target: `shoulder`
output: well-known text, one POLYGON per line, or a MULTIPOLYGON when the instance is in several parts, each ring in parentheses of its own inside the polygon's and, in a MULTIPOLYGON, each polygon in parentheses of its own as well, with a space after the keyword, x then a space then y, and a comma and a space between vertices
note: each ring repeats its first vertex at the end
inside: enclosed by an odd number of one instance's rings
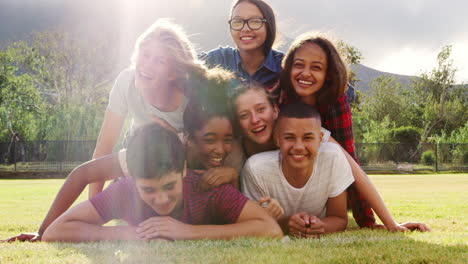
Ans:
POLYGON ((272 54, 273 58, 274 58, 281 61, 284 57, 285 56, 284 52, 276 50, 271 49, 273 50, 271 50, 272 54))
POLYGON ((185 177, 183 179, 184 185, 197 186, 201 180, 201 174, 197 173, 193 170, 191 169, 187 169, 185 177))
POLYGON ((319 162, 329 163, 340 162, 343 160, 346 160, 346 157, 338 144, 331 142, 323 142, 325 143, 321 143, 319 150, 318 156, 319 162))
POLYGON ((235 53, 236 53, 237 49, 234 48, 229 46, 224 46, 226 47, 219 46, 218 48, 211 50, 210 51, 201 53, 199 57, 202 59, 209 61, 213 61, 221 59, 231 58, 234 57, 235 53))
POLYGON ((274 151, 270 151, 258 153, 250 157, 247 161, 248 165, 251 167, 255 168, 261 166, 261 167, 266 166, 270 166, 278 163, 279 161, 279 150, 272 150, 274 151))
POLYGON ((340 147, 340 146, 335 143, 331 142, 322 142, 319 149, 319 153, 325 155, 337 155, 343 152, 342 151, 340 147))
POLYGON ((127 68, 120 72, 117 78, 118 81, 126 81, 130 82, 135 76, 135 69, 131 68, 127 68))
POLYGON ((113 89, 124 89, 124 90, 129 88, 133 81, 135 76, 135 70, 131 68, 128 68, 120 72, 115 82, 113 89))
POLYGON ((90 202, 98 209, 104 210, 100 207, 106 207, 110 203, 120 201, 120 198, 124 197, 129 198, 135 193, 136 189, 135 183, 131 177, 120 177, 116 182, 112 183, 103 191, 97 195, 91 198, 90 202))
POLYGON ((279 150, 274 150, 276 151, 271 151, 259 153, 252 156, 248 159, 244 167, 241 177, 248 178, 255 178, 257 181, 263 179, 270 178, 274 175, 278 174, 279 170, 279 150))

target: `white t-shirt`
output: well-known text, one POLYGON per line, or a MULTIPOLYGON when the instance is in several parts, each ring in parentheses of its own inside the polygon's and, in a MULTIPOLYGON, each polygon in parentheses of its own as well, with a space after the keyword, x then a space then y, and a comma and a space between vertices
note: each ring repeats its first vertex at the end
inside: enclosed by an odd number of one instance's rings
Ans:
POLYGON ((125 118, 128 113, 133 120, 132 123, 131 131, 134 129, 152 121, 151 117, 154 116, 158 117, 168 122, 172 126, 179 131, 182 131, 183 127, 183 113, 187 104, 187 98, 184 97, 182 104, 173 112, 168 112, 160 111, 145 100, 138 89, 134 86, 135 70, 133 69, 126 69, 119 74, 109 96, 109 101, 107 109, 125 118))
POLYGON ((338 145, 330 142, 321 144, 318 154, 314 162, 313 172, 307 183, 301 188, 296 188, 289 184, 284 175, 281 168, 281 159, 279 150, 260 153, 253 156, 248 159, 242 171, 241 178, 241 183, 242 193, 252 200, 257 201, 263 196, 269 196, 277 200, 285 211, 285 216, 290 216, 296 213, 303 211, 310 215, 314 215, 320 218, 326 217, 326 205, 328 198, 336 197, 344 191, 352 184, 354 180, 350 166, 344 154, 338 145))

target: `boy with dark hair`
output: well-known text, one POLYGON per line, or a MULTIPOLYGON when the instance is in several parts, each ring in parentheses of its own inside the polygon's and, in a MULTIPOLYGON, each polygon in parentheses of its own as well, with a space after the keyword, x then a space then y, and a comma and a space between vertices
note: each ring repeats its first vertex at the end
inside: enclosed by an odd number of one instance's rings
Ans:
POLYGON ((133 177, 126 177, 111 185, 102 193, 70 209, 58 218, 47 228, 42 237, 42 241, 64 241, 75 242, 109 240, 139 240, 164 239, 173 240, 196 239, 228 239, 240 236, 281 236, 281 230, 272 218, 257 205, 249 200, 230 185, 223 185, 210 191, 202 192, 199 187, 200 175, 185 169, 184 146, 176 135, 154 124, 139 128, 130 140, 126 156, 129 174, 133 177), (102 226, 112 219, 122 219, 130 224, 127 226, 102 226))
POLYGON ((242 174, 242 189, 244 194, 252 200, 256 200, 266 196, 276 199, 284 211, 284 214, 278 221, 286 233, 298 237, 315 237, 322 234, 345 230, 347 223, 346 200, 346 189, 354 180, 349 164, 339 146, 333 143, 322 143, 323 134, 321 127, 320 115, 317 110, 303 103, 285 105, 280 111, 275 130, 275 141, 280 150, 256 154, 249 159, 245 165, 242 174))

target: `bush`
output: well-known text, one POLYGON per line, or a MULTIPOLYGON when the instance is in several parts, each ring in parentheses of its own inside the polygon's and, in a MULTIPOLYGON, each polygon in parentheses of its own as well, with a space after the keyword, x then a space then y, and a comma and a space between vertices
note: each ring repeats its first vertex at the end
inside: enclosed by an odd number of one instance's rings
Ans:
POLYGON ((421 163, 422 163, 426 165, 434 165, 436 161, 436 157, 434 152, 433 150, 429 150, 424 152, 423 152, 421 156, 421 163))
POLYGON ((403 126, 405 127, 400 127, 393 129, 393 137, 395 141, 401 143, 417 145, 418 144, 421 137, 420 129, 419 129, 415 127, 407 126, 403 126))

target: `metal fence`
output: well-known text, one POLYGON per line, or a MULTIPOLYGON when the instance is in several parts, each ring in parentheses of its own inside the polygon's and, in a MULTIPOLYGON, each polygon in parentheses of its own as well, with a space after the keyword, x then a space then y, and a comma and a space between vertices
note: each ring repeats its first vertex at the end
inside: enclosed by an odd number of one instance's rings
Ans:
POLYGON ((42 141, 8 142, 0 143, 0 170, 5 171, 35 171, 39 170, 46 171, 67 171, 86 161, 91 159, 95 146, 96 140, 89 141, 42 141))
POLYGON ((409 172, 430 171, 438 172, 443 171, 468 172, 468 144, 456 143, 448 143, 430 144, 432 143, 418 144, 388 143, 356 143, 356 150, 357 156, 364 170, 369 171, 409 172))
MULTIPOLYGON (((444 171, 468 172, 468 144, 421 144, 381 143, 356 143, 356 153, 363 169, 369 172, 395 172, 444 171)), ((0 143, 0 171, 67 171, 72 169, 81 163, 91 159, 95 144, 95 140, 90 141, 43 141, 11 142, 0 143)))

